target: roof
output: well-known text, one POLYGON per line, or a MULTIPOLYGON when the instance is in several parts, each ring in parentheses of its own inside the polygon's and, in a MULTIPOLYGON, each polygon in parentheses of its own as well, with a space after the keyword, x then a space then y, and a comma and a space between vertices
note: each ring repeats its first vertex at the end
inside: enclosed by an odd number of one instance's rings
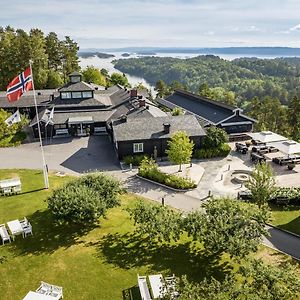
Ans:
POLYGON ((80 81, 81 82, 74 83, 70 82, 65 85, 61 88, 60 87, 59 92, 65 92, 88 91, 94 91, 94 88, 86 82, 80 81))
MULTIPOLYGON (((34 107, 35 105, 34 100, 33 91, 29 91, 23 94, 22 98, 18 101, 14 102, 8 102, 5 91, 1 91, 0 94, 0 106, 1 108, 20 107, 18 108, 27 107, 34 107)), ((36 96, 37 106, 47 106, 51 100, 53 94, 58 90, 52 89, 48 89, 50 90, 44 89, 46 90, 36 90, 36 96)))
MULTIPOLYGON (((174 93, 166 98, 167 101, 172 103, 172 104, 182 108, 197 115, 213 124, 217 124, 226 119, 234 115, 237 108, 226 104, 211 100, 207 98, 203 97, 188 92, 177 90, 174 93)), ((160 104, 164 105, 163 103, 160 104)))
POLYGON ((115 111, 113 110, 95 110, 93 111, 66 111, 62 112, 58 111, 54 111, 53 123, 56 124, 64 124, 71 120, 71 122, 75 120, 88 120, 95 122, 106 122, 111 116, 115 111))
POLYGON ((127 119, 127 121, 123 123, 117 124, 113 123, 113 128, 114 134, 116 141, 133 141, 138 140, 161 139, 165 139, 169 138, 176 132, 181 130, 186 132, 188 136, 204 136, 205 132, 197 120, 195 116, 191 115, 186 115, 182 116, 172 116, 152 118, 143 118, 127 119), (170 133, 164 133, 163 126, 164 122, 170 124, 170 133))
POLYGON ((82 76, 82 74, 77 71, 74 71, 68 75, 69 77, 72 76, 82 76))

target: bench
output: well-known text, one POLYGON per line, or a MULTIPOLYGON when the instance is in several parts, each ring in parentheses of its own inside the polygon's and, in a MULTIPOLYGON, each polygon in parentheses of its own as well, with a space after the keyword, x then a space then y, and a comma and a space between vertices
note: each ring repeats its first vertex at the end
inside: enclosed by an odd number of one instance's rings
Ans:
POLYGON ((139 276, 138 274, 138 284, 142 300, 152 300, 150 295, 150 291, 149 291, 147 283, 146 276, 139 276))

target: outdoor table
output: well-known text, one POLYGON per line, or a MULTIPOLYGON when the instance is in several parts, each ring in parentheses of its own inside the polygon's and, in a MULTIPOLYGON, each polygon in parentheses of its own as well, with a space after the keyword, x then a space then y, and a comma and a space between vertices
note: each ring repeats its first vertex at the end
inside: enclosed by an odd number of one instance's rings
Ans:
POLYGON ((22 234, 24 233, 23 229, 19 220, 15 220, 7 222, 7 224, 11 233, 13 237, 13 239, 14 239, 16 235, 22 234))
POLYGON ((29 291, 25 297, 24 296, 23 300, 55 300, 56 298, 51 296, 38 293, 37 292, 29 291))
POLYGON ((165 291, 163 283, 163 276, 160 274, 156 275, 151 275, 149 276, 149 280, 152 291, 153 297, 154 299, 161 298, 165 295, 165 291))

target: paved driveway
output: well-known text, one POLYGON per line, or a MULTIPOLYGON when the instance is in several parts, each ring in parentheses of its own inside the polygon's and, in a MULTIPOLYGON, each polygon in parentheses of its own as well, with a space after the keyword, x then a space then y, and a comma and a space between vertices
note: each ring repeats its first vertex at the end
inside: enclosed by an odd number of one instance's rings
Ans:
MULTIPOLYGON (((67 173, 76 174, 83 173, 96 170, 111 171, 120 169, 119 163, 116 154, 108 136, 92 136, 90 137, 53 139, 44 145, 45 158, 49 169, 52 170, 62 171, 67 173)), ((0 168, 21 168, 40 169, 42 165, 42 158, 39 143, 32 143, 13 148, 0 148, 0 168)))

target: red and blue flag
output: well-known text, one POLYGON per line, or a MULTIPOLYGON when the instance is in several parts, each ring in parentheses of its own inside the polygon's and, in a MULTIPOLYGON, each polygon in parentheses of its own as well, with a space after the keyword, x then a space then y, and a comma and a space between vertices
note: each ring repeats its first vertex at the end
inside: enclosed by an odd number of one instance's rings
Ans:
POLYGON ((9 102, 14 102, 18 100, 25 92, 31 90, 33 86, 32 78, 31 69, 32 68, 28 67, 21 74, 17 76, 11 81, 7 87, 7 92, 6 94, 9 102))

